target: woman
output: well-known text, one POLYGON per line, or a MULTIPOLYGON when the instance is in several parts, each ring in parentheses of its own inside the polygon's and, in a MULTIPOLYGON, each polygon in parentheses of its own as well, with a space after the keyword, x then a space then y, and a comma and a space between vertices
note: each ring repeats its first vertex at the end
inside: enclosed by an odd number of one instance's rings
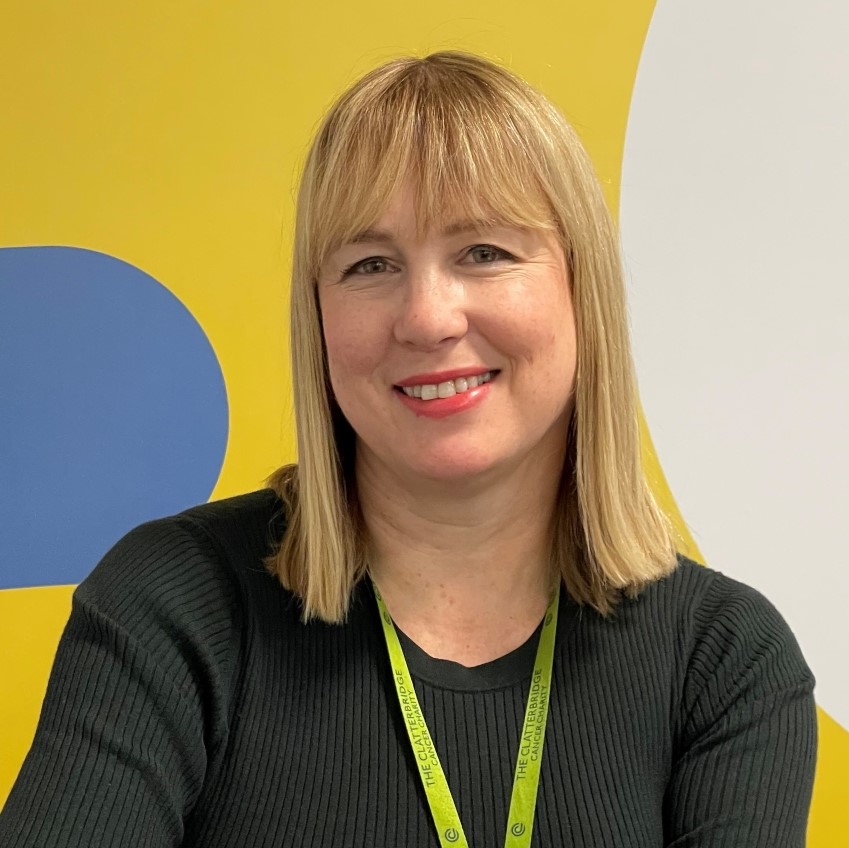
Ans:
POLYGON ((508 72, 474 55, 443 53, 389 62, 354 85, 330 110, 309 153, 300 188, 292 285, 292 346, 300 465, 281 468, 265 491, 210 504, 140 527, 119 542, 78 590, 56 661, 36 739, 0 824, 1 846, 447 846, 802 846, 811 791, 816 735, 812 677, 784 620, 758 592, 675 554, 674 538, 641 473, 633 374, 616 237, 590 163, 571 129, 546 99, 508 72))

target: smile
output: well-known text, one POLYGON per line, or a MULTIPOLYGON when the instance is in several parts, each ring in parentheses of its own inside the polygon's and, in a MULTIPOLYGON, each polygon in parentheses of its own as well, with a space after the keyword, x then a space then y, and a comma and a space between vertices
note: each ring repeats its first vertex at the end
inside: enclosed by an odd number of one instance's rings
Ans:
POLYGON ((460 377, 435 384, 427 384, 399 387, 408 397, 417 398, 425 401, 448 398, 457 394, 461 394, 488 382, 494 377, 497 372, 488 371, 480 375, 465 377, 460 377))

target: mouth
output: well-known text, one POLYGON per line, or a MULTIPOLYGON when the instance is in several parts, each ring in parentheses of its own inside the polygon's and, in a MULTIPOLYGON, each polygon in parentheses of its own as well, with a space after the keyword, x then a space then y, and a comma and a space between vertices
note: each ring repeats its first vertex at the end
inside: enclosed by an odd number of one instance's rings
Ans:
POLYGON ((457 377, 453 379, 434 383, 424 383, 400 386, 394 386, 395 391, 405 394, 409 397, 428 401, 449 398, 459 394, 463 394, 473 389, 492 381, 500 372, 496 369, 475 375, 457 377))

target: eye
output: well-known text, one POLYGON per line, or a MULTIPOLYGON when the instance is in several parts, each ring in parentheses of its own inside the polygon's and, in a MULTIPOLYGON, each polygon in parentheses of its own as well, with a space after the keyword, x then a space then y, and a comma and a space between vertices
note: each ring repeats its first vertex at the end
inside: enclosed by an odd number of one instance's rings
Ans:
POLYGON ((470 258, 473 264, 487 264, 496 261, 515 258, 510 253, 500 248, 488 244, 474 245, 466 255, 470 258))
POLYGON ((374 275, 382 273, 389 269, 389 264, 386 259, 379 257, 369 257, 353 264, 343 271, 343 276, 354 274, 374 275))

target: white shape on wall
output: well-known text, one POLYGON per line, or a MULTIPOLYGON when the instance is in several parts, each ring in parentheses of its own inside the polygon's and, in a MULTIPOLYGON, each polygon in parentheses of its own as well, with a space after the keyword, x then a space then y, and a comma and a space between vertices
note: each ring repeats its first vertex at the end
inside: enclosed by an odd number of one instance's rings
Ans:
POLYGON ((849 272, 849 4, 840 0, 658 0, 643 52, 631 106, 622 176, 621 217, 641 400, 658 455, 674 496, 708 564, 761 590, 788 619, 817 678, 817 701, 849 730, 849 556, 849 272))

